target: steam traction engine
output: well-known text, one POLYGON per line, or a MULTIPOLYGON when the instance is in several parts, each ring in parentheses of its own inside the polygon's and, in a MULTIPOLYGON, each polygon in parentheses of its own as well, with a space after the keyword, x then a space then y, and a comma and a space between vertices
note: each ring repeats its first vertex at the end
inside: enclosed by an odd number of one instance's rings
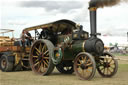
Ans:
POLYGON ((97 38, 97 34, 98 35, 100 34, 96 32, 96 9, 95 7, 91 7, 90 10, 90 15, 91 31, 90 38, 88 32, 84 31, 81 25, 77 25, 77 24, 71 21, 67 20, 61 20, 54 22, 46 24, 33 27, 31 28, 36 29, 37 29, 41 28, 42 30, 38 38, 33 44, 31 48, 30 57, 30 64, 33 71, 38 74, 43 75, 49 75, 53 70, 55 66, 59 72, 66 74, 70 74, 74 72, 75 70, 75 74, 81 79, 85 80, 89 80, 93 78, 97 68, 97 70, 101 76, 106 77, 111 77, 117 72, 118 64, 117 62, 111 54, 109 53, 104 52, 104 44, 101 39, 97 38))

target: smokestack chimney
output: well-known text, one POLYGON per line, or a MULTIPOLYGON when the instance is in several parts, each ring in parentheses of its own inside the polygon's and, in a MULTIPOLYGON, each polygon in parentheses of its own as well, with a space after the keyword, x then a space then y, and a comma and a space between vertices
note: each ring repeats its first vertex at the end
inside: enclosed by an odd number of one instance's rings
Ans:
POLYGON ((96 37, 97 33, 97 29, 96 26, 97 28, 96 21, 96 12, 97 8, 95 7, 89 7, 90 13, 90 21, 91 33, 91 37, 96 37))

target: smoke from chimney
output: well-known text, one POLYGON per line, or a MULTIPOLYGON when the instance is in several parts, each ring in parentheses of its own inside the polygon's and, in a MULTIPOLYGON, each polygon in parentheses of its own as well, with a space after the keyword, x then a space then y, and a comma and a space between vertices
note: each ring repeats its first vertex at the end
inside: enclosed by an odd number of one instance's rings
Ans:
POLYGON ((91 0, 89 3, 89 7, 93 7, 102 8, 105 6, 113 6, 119 4, 121 2, 128 2, 128 0, 91 0))

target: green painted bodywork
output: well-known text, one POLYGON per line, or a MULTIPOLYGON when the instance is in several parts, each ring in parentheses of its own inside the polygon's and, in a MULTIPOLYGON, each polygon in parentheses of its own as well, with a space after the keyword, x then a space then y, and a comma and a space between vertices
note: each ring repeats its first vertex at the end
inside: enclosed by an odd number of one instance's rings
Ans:
POLYGON ((72 40, 72 35, 71 34, 69 35, 64 35, 58 36, 58 42, 57 40, 58 44, 58 45, 62 45, 62 47, 61 47, 63 50, 62 54, 63 52, 63 60, 73 60, 77 54, 84 51, 83 49, 85 48, 83 46, 85 45, 83 45, 85 41, 86 40, 72 40))
POLYGON ((73 60, 75 56, 74 57, 72 49, 68 48, 65 48, 64 51, 63 56, 63 60, 73 60))
POLYGON ((72 50, 74 54, 78 54, 79 52, 83 52, 84 50, 83 51, 84 46, 83 48, 83 42, 84 44, 85 40, 75 40, 73 44, 72 45, 72 50))
POLYGON ((64 53, 64 57, 63 55, 64 59, 65 60, 74 60, 75 57, 78 53, 83 52, 83 44, 84 40, 75 40, 72 45, 73 46, 65 48, 64 53))
POLYGON ((57 44, 61 44, 63 42, 66 44, 72 42, 72 35, 70 34, 66 35, 59 35, 58 37, 57 44))

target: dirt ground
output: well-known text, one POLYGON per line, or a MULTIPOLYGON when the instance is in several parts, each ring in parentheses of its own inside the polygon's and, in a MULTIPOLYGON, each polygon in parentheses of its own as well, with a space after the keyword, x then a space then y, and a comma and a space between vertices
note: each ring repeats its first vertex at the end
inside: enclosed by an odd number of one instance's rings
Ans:
MULTIPOLYGON (((111 78, 104 78, 99 75, 98 72, 97 72, 95 76, 92 80, 88 81, 84 81, 77 78, 79 77, 76 77, 74 73, 69 75, 61 74, 55 69, 53 73, 51 75, 47 76, 45 76, 37 75, 31 71, 26 71, 10 72, 1 72, 0 70, 0 85, 128 85, 128 61, 123 61, 119 60, 119 66, 117 74, 113 77, 111 78)), ((124 57, 120 57, 123 58, 128 59, 127 55, 126 57, 122 56, 124 57)))

